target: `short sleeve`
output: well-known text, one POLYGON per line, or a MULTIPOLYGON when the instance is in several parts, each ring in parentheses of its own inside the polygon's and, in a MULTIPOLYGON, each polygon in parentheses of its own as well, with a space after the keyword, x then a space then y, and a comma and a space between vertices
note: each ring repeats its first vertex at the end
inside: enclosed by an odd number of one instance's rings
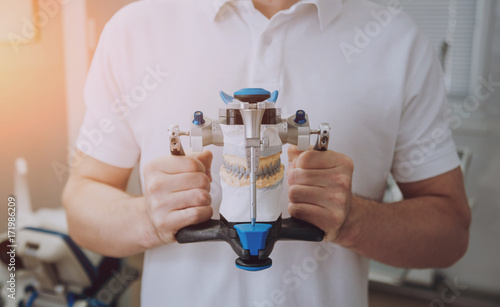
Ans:
POLYGON ((395 148, 393 163, 391 172, 397 182, 413 182, 430 178, 442 174, 455 168, 460 164, 449 126, 445 118, 445 113, 448 107, 443 75, 440 64, 428 39, 420 34, 410 56, 404 88, 404 104, 402 110, 395 148))
POLYGON ((119 43, 119 27, 112 27, 108 24, 103 31, 88 74, 84 92, 84 98, 87 109, 76 143, 77 148, 83 152, 100 161, 117 167, 128 168, 134 167, 138 160, 140 154, 140 150, 134 136, 125 112, 120 109, 123 108, 122 97, 126 90, 119 87, 117 80, 120 76, 120 69, 124 63, 120 64, 117 55, 119 43))

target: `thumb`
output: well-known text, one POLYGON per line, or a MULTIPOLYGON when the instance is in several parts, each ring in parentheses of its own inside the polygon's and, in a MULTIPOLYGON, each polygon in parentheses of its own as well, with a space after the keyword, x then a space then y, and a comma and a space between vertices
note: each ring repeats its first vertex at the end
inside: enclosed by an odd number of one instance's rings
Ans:
POLYGON ((207 150, 202 151, 204 152, 198 153, 193 153, 189 155, 194 158, 195 158, 201 162, 205 168, 205 172, 208 177, 209 177, 210 181, 212 181, 211 171, 211 167, 213 156, 212 152, 207 150))
POLYGON ((297 146, 293 145, 290 145, 287 152, 288 154, 288 160, 289 166, 294 167, 295 167, 295 162, 297 158, 302 152, 297 150, 297 146))

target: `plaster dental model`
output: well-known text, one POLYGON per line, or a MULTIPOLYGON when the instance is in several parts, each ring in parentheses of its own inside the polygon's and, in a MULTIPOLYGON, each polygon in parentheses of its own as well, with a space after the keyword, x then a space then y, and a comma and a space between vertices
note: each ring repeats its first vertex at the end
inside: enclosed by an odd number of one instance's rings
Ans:
MULTIPOLYGON (((248 222, 250 204, 249 192, 250 184, 250 166, 247 165, 244 133, 242 132, 243 126, 237 126, 221 125, 224 136, 224 162, 220 169, 220 173, 222 190, 223 195, 220 210, 220 214, 227 220, 233 222, 248 222)), ((281 209, 278 205, 281 193, 285 167, 281 162, 282 143, 277 130, 271 126, 263 130, 261 137, 269 140, 269 146, 262 149, 259 161, 259 166, 256 174, 257 178, 256 182, 257 190, 258 207, 256 220, 260 222, 264 221, 269 222, 277 220, 281 213, 281 209)))

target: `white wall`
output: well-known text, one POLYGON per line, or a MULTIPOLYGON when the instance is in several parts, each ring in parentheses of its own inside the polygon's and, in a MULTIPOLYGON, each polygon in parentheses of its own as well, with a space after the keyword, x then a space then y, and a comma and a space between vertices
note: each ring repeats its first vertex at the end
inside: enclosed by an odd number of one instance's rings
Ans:
MULTIPOLYGON (((13 183, 14 158, 21 156, 25 157, 29 167, 28 179, 30 187, 32 202, 34 209, 41 207, 55 207, 61 205, 60 197, 65 180, 60 180, 52 167, 53 163, 64 163, 66 154, 66 139, 67 135, 64 68, 61 8, 56 6, 51 12, 41 6, 42 1, 38 1, 38 7, 45 13, 46 19, 38 25, 38 33, 37 38, 33 43, 18 45, 18 51, 9 44, 0 45, 0 192, 0 225, 4 226, 7 219, 6 200, 8 195, 14 192, 13 183)), ((15 34, 23 36, 23 32, 20 28, 15 34)))
MULTIPOLYGON (((489 99, 481 102, 481 107, 468 118, 464 120, 462 127, 453 132, 457 145, 470 147, 474 153, 466 183, 468 195, 475 198, 477 206, 473 211, 469 249, 464 258, 451 268, 443 271, 450 278, 459 278, 461 284, 468 286, 468 290, 476 290, 500 295, 500 141, 500 86, 496 86, 489 99)), ((486 79, 491 72, 493 81, 500 82, 500 3, 494 0, 490 32, 488 42, 488 57, 486 61, 488 70, 483 74, 486 79)))

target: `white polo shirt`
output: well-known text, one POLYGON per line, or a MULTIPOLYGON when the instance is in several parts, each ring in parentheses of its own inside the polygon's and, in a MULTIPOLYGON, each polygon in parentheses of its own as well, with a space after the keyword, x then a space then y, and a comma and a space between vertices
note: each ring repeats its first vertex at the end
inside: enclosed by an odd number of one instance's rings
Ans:
MULTIPOLYGON (((217 93, 221 90, 230 93, 245 87, 260 87, 281 92, 277 103, 285 117, 300 109, 308 112, 312 128, 326 121, 332 126, 330 149, 346 154, 354 160, 353 192, 377 200, 382 200, 388 174, 392 173, 398 182, 412 182, 436 176, 457 167, 459 163, 445 118, 446 100, 441 69, 429 42, 399 7, 388 8, 358 0, 304 0, 268 19, 254 9, 251 1, 198 0, 144 0, 129 5, 116 14, 104 29, 89 73, 85 94, 88 111, 76 146, 96 159, 114 166, 131 168, 139 161, 141 170, 148 161, 169 152, 167 130, 170 124, 179 124, 182 129, 189 129, 194 110, 202 110, 206 116, 216 118, 223 104, 217 93)), ((288 241, 277 243, 272 254, 273 266, 261 272, 246 272, 234 267, 235 254, 225 242, 166 245, 146 252, 142 282, 142 306, 367 306, 367 285, 368 259, 334 244, 288 241)), ((214 153, 212 195, 215 218, 221 198, 218 170, 222 162, 221 148, 209 146, 214 153)), ((286 193, 281 202, 284 217, 288 217, 286 193)))

